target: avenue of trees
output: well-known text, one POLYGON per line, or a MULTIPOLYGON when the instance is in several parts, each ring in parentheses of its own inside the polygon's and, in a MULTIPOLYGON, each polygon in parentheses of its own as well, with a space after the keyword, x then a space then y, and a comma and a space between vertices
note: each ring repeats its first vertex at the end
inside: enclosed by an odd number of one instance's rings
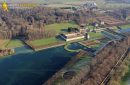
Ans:
POLYGON ((129 70, 130 60, 130 52, 127 56, 127 58, 122 62, 120 66, 118 66, 116 70, 115 71, 115 72, 109 82, 108 85, 121 85, 121 80, 122 82, 123 76, 124 78, 126 74, 129 70))
MULTIPOLYGON (((55 76, 53 80, 54 81, 47 81, 49 82, 44 85, 53 85, 52 83, 54 83, 54 84, 55 85, 55 81, 56 82, 57 82, 56 85, 97 85, 101 84, 101 83, 105 78, 107 75, 119 60, 122 56, 122 55, 126 53, 125 51, 128 50, 128 49, 130 45, 130 36, 127 38, 122 40, 116 41, 112 41, 110 42, 98 53, 97 54, 91 61, 90 65, 83 66, 85 67, 77 73, 78 74, 72 77, 74 78, 69 79, 65 79, 60 76, 61 77, 58 77, 58 75, 55 76), (64 80, 59 81, 58 83, 58 79, 59 80, 62 79, 64 80), (61 78, 59 79, 57 78, 61 78)), ((113 77, 111 78, 113 79, 115 79, 113 78, 118 79, 114 77, 118 77, 120 80, 122 76, 124 76, 127 71, 128 71, 128 67, 125 66, 128 65, 128 62, 123 62, 123 64, 121 64, 114 73, 116 74, 113 74, 118 76, 113 77), (121 75, 121 77, 119 77, 120 75, 121 75), (117 74, 121 74, 119 75, 117 74), (118 70, 119 69, 121 70, 118 70)), ((115 80, 111 81, 110 79, 110 85, 119 85, 116 83, 120 83, 115 81, 113 81, 115 80), (115 84, 112 84, 113 83, 115 84)))
POLYGON ((130 45, 129 41, 128 40, 130 39, 125 39, 120 41, 116 41, 109 43, 105 48, 104 47, 100 53, 98 53, 92 61, 90 67, 91 68, 89 74, 84 77, 82 81, 83 84, 81 85, 97 85, 101 84, 101 83, 105 78, 109 72, 110 72, 113 67, 118 61, 128 48, 130 45))

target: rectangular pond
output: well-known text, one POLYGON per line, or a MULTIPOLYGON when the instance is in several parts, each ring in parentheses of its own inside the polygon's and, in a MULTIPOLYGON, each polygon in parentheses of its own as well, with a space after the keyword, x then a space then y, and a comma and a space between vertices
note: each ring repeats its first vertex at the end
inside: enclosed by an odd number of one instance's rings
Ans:
POLYGON ((15 55, 7 56, 3 58, 0 59, 0 85, 41 85, 52 76, 56 72, 64 66, 71 58, 72 57, 78 53, 71 53, 65 50, 64 51, 64 46, 57 47, 44 50, 36 52, 34 52, 26 47, 27 46, 23 47, 16 48, 16 53, 15 55))

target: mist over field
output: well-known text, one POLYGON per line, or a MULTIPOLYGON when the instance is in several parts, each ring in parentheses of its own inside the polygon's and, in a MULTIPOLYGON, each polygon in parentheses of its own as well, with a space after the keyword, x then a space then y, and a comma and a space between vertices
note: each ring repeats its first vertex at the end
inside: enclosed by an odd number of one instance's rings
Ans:
POLYGON ((130 0, 0 0, 0 2, 5 1, 9 3, 42 3, 40 4, 45 3, 61 3, 72 2, 76 2, 89 1, 95 1, 101 3, 107 2, 106 3, 110 2, 114 3, 112 2, 117 3, 130 3, 130 0))
MULTIPOLYGON (((48 3, 49 1, 49 3, 53 2, 57 2, 61 3, 64 2, 68 2, 81 1, 89 1, 87 0, 6 0, 4 1, 7 1, 9 3, 31 3, 29 2, 34 3, 48 3)), ((1 2, 5 0, 2 0, 1 0, 0 1, 1 2)), ((91 1, 93 0, 90 0, 91 1)))

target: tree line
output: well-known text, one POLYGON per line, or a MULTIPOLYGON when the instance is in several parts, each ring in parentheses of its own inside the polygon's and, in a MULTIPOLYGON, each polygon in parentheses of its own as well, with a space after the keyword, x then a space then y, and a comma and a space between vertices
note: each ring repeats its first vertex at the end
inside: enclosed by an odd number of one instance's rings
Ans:
MULTIPOLYGON (((70 79, 64 79, 60 74, 58 77, 58 75, 54 77, 53 81, 47 81, 49 82, 44 85, 100 85, 101 83, 107 75, 115 65, 121 57, 129 47, 130 45, 130 35, 129 37, 121 40, 115 40, 110 42, 95 56, 91 61, 89 65, 84 66, 84 68, 83 68, 77 73, 78 74, 72 77, 74 78, 70 79)), ((118 69, 115 73, 115 75, 119 73, 118 71, 117 73, 118 69)), ((122 68, 125 68, 126 70, 128 69, 123 66, 122 68)), ((120 74, 123 75, 124 75, 124 73, 120 74)), ((126 62, 125 64, 127 64, 126 62)))

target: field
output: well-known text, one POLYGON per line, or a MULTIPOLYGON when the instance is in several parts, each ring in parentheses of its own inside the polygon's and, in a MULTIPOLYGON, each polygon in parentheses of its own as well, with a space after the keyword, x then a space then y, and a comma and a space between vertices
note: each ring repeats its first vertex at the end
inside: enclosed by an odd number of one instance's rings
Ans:
MULTIPOLYGON (((55 30, 58 35, 60 32, 64 32, 68 30, 66 29, 69 27, 76 27, 77 25, 73 23, 54 23, 56 24, 46 25, 45 28, 46 29, 52 30, 51 29, 55 30)), ((14 48, 19 47, 25 45, 19 40, 0 40, 1 49, 2 48, 14 48)), ((58 41, 55 37, 54 35, 54 37, 46 39, 43 39, 32 41, 30 43, 35 46, 42 46, 40 45, 44 46, 42 45, 48 45, 49 44, 58 42, 58 41)))
MULTIPOLYGON (((56 23, 54 24, 46 25, 45 28, 46 29, 52 30, 51 29, 56 31, 57 35, 58 34, 62 32, 66 32, 69 26, 70 27, 76 27, 77 25, 73 23, 56 23)), ((35 46, 39 46, 48 45, 49 44, 58 42, 58 39, 55 38, 55 36, 51 38, 37 40, 31 41, 29 43, 35 46)))
POLYGON ((102 34, 100 33, 89 32, 88 34, 90 35, 90 39, 97 39, 102 37, 102 34))
POLYGON ((130 24, 126 25, 122 25, 121 27, 122 29, 126 29, 130 28, 130 24))
POLYGON ((23 46, 25 45, 21 42, 23 41, 17 40, 8 40, 10 41, 6 43, 5 46, 5 47, 10 48, 14 48, 23 46))
POLYGON ((52 29, 56 31, 58 33, 68 31, 66 29, 69 27, 76 27, 77 25, 73 23, 56 23, 54 24, 47 25, 46 24, 45 29, 52 29))
POLYGON ((1 48, 14 48, 23 46, 25 45, 21 42, 23 41, 17 40, 0 40, 1 44, 0 42, 1 48))
POLYGON ((48 45, 49 44, 58 42, 58 40, 57 39, 53 37, 54 38, 43 39, 31 41, 29 43, 34 46, 39 46, 48 45))
POLYGON ((9 41, 10 40, 0 40, 0 45, 1 47, 0 48, 4 48, 5 46, 9 41))

